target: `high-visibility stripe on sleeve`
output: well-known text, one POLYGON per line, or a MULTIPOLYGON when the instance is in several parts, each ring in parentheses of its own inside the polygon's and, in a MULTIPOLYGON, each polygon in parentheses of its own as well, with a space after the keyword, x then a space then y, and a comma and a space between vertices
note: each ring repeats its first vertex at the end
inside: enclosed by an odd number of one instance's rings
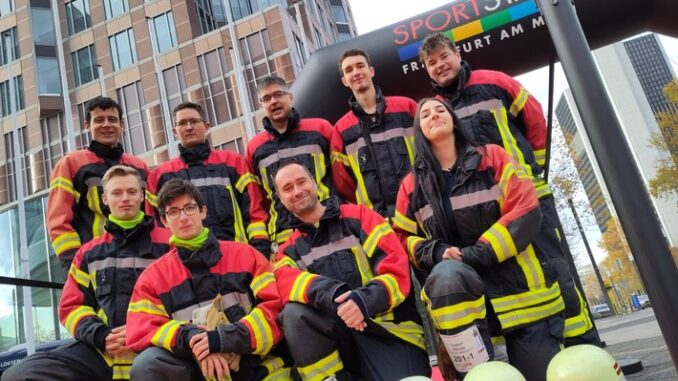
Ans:
POLYGON ((176 335, 183 322, 175 320, 171 320, 161 326, 156 332, 151 339, 151 342, 153 345, 161 347, 171 352, 171 347, 173 339, 176 335))
POLYGON ((400 289, 397 281, 393 275, 389 274, 383 274, 373 278, 373 280, 382 282, 386 288, 388 292, 389 296, 389 305, 391 308, 398 305, 404 301, 405 297, 400 289))
POLYGON ((270 284, 275 281, 274 275, 270 272, 266 272, 259 275, 252 280, 250 286, 255 296, 259 294, 259 292, 270 284))
POLYGON ((58 188, 67 192, 74 196, 75 199, 78 200, 80 196, 79 192, 75 190, 73 186, 72 181, 64 177, 57 177, 51 181, 50 186, 50 191, 58 188))
POLYGON ((257 237, 268 237, 268 233, 264 222, 253 222, 248 225, 247 230, 247 234, 250 240, 251 240, 257 237))
POLYGON ((395 214, 393 221, 394 226, 406 231, 412 234, 416 234, 417 230, 417 226, 415 221, 410 219, 401 213, 396 209, 395 214))
POLYGON ((249 325, 254 336, 255 340, 255 346, 253 352, 255 354, 264 355, 268 353, 274 344, 274 340, 273 331, 263 312, 259 308, 254 308, 247 316, 240 320, 248 325, 249 325))
POLYGON ((510 107, 510 112, 514 117, 518 115, 521 111, 525 105, 528 99, 529 95, 529 93, 523 88, 522 87, 518 95, 514 100, 510 107))
POLYGON ((153 207, 157 208, 157 195, 154 194, 148 191, 146 191, 146 199, 153 207))
POLYGON ((286 256, 285 256, 280 259, 275 261, 273 264, 273 270, 277 270, 282 267, 287 266, 294 268, 298 268, 297 264, 290 258, 286 256))
POLYGON ((128 309, 128 313, 143 313, 160 316, 167 317, 169 316, 162 304, 155 304, 150 301, 146 299, 141 300, 130 303, 128 309))
POLYGON ((52 246, 56 254, 59 255, 68 250, 81 247, 81 243, 79 235, 75 232, 67 232, 62 234, 55 238, 52 242, 52 246))
POLYGON ((498 222, 482 234, 481 239, 483 239, 491 245, 497 259, 499 264, 517 253, 517 249, 513 240, 507 228, 498 222))
POLYGON ((424 301, 429 312, 436 326, 440 330, 449 330, 465 326, 470 324, 477 320, 481 320, 486 317, 485 299, 484 295, 477 299, 469 301, 465 301, 432 310, 432 304, 424 289, 422 289, 421 296, 424 301))
POLYGON ((256 179, 254 175, 252 173, 248 172, 246 173, 241 175, 237 182, 236 183, 236 188, 240 193, 244 193, 245 192, 245 188, 251 183, 256 183, 256 179))
POLYGON ((344 153, 336 152, 331 152, 330 157, 331 163, 340 163, 346 166, 350 165, 349 161, 348 156, 343 154, 344 153))
POLYGON ((319 276, 317 275, 306 272, 301 272, 295 281, 290 292, 289 301, 295 302, 308 303, 307 296, 307 290, 312 280, 319 276))
POLYGON ((297 370, 304 381, 319 381, 327 379, 335 375, 335 374, 343 369, 343 364, 337 350, 335 350, 327 356, 312 364, 305 366, 298 366, 297 370))
POLYGON ((536 322, 557 314, 564 309, 564 303, 562 297, 558 296, 558 298, 546 304, 536 306, 522 309, 505 313, 496 313, 501 326, 504 330, 531 323, 536 322))
POLYGON ((538 150, 534 150, 535 159, 538 165, 542 166, 542 168, 545 164, 546 154, 546 149, 540 149, 538 150))
POLYGON ((411 236, 407 238, 407 250, 410 258, 413 263, 415 259, 416 247, 416 245, 421 242, 426 240, 425 239, 420 237, 415 236, 411 236))
POLYGON ((392 231, 392 230, 389 224, 384 222, 375 227, 369 235, 365 241, 363 245, 365 252, 369 258, 372 256, 381 238, 385 236, 392 231))
POLYGON ((69 275, 80 285, 85 288, 87 288, 90 286, 91 280, 90 274, 81 270, 75 266, 71 266, 70 270, 69 271, 69 275))
POLYGON ((83 305, 76 307, 73 311, 69 313, 64 322, 65 327, 72 336, 75 336, 76 328, 78 324, 83 318, 88 317, 95 317, 97 316, 94 310, 89 306, 83 305))

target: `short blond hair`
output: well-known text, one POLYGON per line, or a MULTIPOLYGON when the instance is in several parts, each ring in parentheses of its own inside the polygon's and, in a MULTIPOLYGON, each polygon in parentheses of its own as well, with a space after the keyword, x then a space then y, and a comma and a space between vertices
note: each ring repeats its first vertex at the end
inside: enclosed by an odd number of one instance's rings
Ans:
POLYGON ((124 165, 115 165, 108 169, 105 173, 101 180, 102 186, 105 190, 107 183, 114 177, 135 176, 137 179, 140 187, 143 191, 145 185, 140 175, 138 170, 132 167, 124 165))

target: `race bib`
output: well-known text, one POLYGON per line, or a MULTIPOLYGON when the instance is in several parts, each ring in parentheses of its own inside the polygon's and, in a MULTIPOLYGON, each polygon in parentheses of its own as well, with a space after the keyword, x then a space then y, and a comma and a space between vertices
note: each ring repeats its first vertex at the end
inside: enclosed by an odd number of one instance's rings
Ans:
POLYGON ((461 332, 453 335, 448 335, 440 334, 442 340, 447 351, 450 356, 453 363, 458 372, 467 373, 475 366, 481 363, 489 361, 489 355, 483 341, 479 331, 475 325, 474 325, 461 332))

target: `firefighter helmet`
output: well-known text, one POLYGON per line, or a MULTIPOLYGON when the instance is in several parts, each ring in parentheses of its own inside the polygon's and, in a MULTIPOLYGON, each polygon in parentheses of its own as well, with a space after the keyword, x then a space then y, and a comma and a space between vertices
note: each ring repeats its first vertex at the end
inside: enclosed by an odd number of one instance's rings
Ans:
POLYGON ((489 361, 473 367, 463 380, 466 381, 482 381, 491 380, 514 381, 526 381, 523 375, 515 368, 509 364, 501 361, 489 361))
POLYGON ((551 361, 547 370, 547 381, 568 381, 572 380, 583 381, 620 381, 625 380, 622 370, 615 359, 608 353, 604 350, 595 346, 586 344, 584 345, 578 345, 567 348, 557 354, 551 361))

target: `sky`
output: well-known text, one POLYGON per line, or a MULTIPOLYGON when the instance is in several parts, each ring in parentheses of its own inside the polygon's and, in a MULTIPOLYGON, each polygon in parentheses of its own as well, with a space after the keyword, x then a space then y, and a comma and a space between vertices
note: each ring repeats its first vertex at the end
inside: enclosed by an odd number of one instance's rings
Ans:
MULTIPOLYGON (((359 35, 400 21, 435 8, 453 2, 450 0, 349 0, 359 35)), ((528 91, 532 93, 540 102, 546 111, 548 102, 548 67, 542 68, 516 77, 528 91)), ((601 261, 607 254, 599 248, 597 243, 600 238, 600 231, 592 218, 585 228, 586 234, 597 262, 601 261)), ((678 39, 668 37, 660 35, 660 40, 673 67, 674 73, 678 73, 678 39)), ((556 64, 554 91, 554 107, 561 94, 568 86, 566 78, 559 64, 556 64)), ((572 247, 572 251, 584 251, 583 245, 580 241, 572 247)))

